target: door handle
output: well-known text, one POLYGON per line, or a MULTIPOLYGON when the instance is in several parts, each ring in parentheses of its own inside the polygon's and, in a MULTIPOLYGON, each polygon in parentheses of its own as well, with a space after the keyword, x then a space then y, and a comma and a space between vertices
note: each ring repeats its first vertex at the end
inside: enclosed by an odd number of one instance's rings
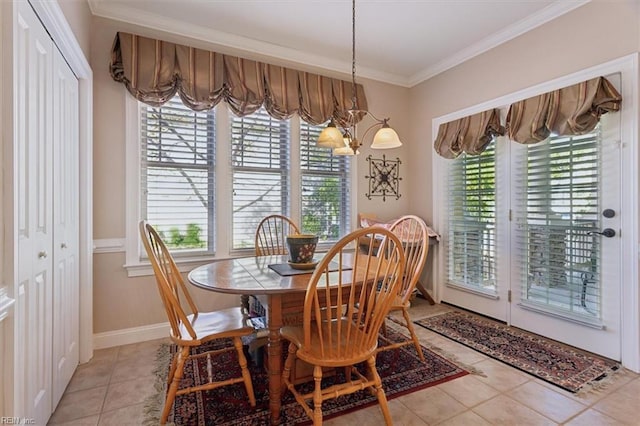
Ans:
POLYGON ((39 259, 43 259, 47 257, 47 255, 48 255, 46 251, 41 251, 39 252, 38 253, 38 257, 39 259))
POLYGON ((586 233, 589 235, 591 235, 598 234, 608 238, 614 237, 616 234, 615 230, 611 228, 605 228, 602 232, 594 231, 590 231, 586 233))

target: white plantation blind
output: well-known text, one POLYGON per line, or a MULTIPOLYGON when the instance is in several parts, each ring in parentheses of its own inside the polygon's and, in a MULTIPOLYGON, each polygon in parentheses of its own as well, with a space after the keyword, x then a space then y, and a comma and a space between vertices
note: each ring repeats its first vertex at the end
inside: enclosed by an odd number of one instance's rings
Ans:
POLYGON ((463 155, 454 161, 448 171, 448 212, 447 275, 449 284, 471 288, 480 292, 496 293, 496 188, 495 184, 496 174, 495 141, 483 152, 476 156, 463 155))
POLYGON ((523 211, 517 213, 523 219, 519 226, 523 230, 518 252, 522 266, 522 300, 526 303, 544 306, 556 311, 560 310, 572 315, 582 315, 598 319, 601 314, 601 299, 599 254, 601 237, 588 232, 600 230, 598 200, 600 181, 600 136, 598 127, 595 132, 586 135, 566 137, 553 137, 541 143, 529 146, 519 165, 522 172, 523 186, 526 190, 517 204, 523 211))
POLYGON ((174 251, 205 251, 210 252, 214 251, 213 230, 214 140, 213 111, 205 112, 195 112, 185 107, 177 96, 161 107, 153 107, 140 103, 141 123, 141 195, 142 217, 146 218, 158 231, 167 245, 174 251))
POLYGON ((302 197, 302 216, 301 231, 318 235, 320 242, 335 242, 350 231, 349 213, 350 209, 349 178, 349 159, 345 156, 334 156, 331 149, 321 148, 316 145, 317 137, 325 126, 313 126, 301 121, 300 159, 302 180, 302 197))
POLYGON ((232 221, 232 249, 254 248, 255 231, 261 219, 270 214, 279 214, 288 215, 290 203, 289 194, 289 146, 289 121, 277 120, 268 115, 262 107, 256 113, 243 117, 232 117, 231 121, 233 192, 232 221))

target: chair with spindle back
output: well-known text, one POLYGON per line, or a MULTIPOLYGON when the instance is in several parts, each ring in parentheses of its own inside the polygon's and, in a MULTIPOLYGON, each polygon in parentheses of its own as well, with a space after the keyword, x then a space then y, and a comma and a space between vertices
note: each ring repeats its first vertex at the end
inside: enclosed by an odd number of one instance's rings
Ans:
POLYGON ((292 234, 300 234, 298 226, 292 220, 285 216, 276 214, 265 217, 259 224, 256 230, 255 239, 255 248, 256 256, 287 254, 286 236, 292 234))
POLYGON ((212 389, 236 383, 244 383, 250 404, 253 408, 256 404, 252 382, 243 348, 241 337, 248 336, 255 332, 245 312, 240 307, 208 312, 199 312, 168 249, 154 228, 145 221, 140 221, 139 228, 143 243, 154 271, 159 292, 171 327, 170 338, 177 345, 178 349, 171 362, 167 381, 168 391, 160 420, 160 424, 165 424, 176 396, 192 392, 212 389), (221 381, 214 381, 211 355, 232 350, 236 350, 242 377, 234 377, 221 381), (183 389, 179 389, 185 363, 190 359, 207 357, 208 383, 183 389), (218 339, 232 339, 233 345, 196 354, 194 350, 209 342, 218 339), (192 313, 186 314, 185 307, 192 313))
POLYGON ((356 230, 342 238, 322 259, 310 279, 305 298, 303 310, 303 324, 296 326, 286 326, 281 329, 281 336, 289 342, 289 349, 282 376, 283 384, 294 396, 315 425, 322 425, 322 404, 325 400, 369 388, 376 395, 386 423, 392 424, 386 397, 375 363, 379 331, 397 294, 404 268, 404 253, 399 239, 388 230, 377 227, 356 230), (315 385, 313 392, 301 393, 291 380, 291 370, 297 358, 312 365, 315 385), (347 372, 345 381, 322 387, 323 367, 344 368, 347 372), (368 249, 353 252, 361 237, 368 234, 372 237, 368 249), (364 362, 368 373, 361 373, 354 365, 364 362), (379 242, 379 247, 374 247, 373 241, 379 242), (330 272, 332 263, 337 270, 330 272), (308 401, 312 401, 311 408, 308 401))
MULTIPOLYGON (((421 361, 425 361, 421 345, 413 327, 409 314, 410 301, 426 262, 429 248, 429 238, 426 223, 420 218, 413 215, 404 215, 391 225, 390 229, 400 240, 404 249, 405 261, 402 283, 399 287, 398 295, 393 302, 390 311, 401 311, 404 319, 404 326, 409 330, 410 338, 403 341, 379 347, 378 351, 393 349, 406 345, 414 344, 421 361)), ((386 328, 383 324, 382 330, 386 335, 386 328)))

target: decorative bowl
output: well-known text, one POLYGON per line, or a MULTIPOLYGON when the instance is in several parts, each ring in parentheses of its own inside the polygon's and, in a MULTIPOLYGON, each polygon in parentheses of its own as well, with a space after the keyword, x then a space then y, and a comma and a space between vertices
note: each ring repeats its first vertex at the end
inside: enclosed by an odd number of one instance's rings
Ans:
POLYGON ((318 236, 311 234, 291 234, 286 237, 287 246, 290 258, 290 263, 301 264, 313 262, 313 258, 318 241, 318 236))

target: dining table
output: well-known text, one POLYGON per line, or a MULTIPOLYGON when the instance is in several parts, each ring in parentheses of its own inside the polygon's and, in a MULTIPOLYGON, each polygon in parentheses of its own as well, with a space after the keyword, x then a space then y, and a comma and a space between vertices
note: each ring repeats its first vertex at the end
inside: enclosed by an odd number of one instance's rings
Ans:
POLYGON ((188 275, 188 281, 196 287, 216 292, 243 296, 243 300, 246 304, 250 294, 257 297, 266 310, 266 327, 268 331, 267 367, 269 396, 269 407, 271 424, 276 425, 280 423, 281 398, 282 346, 280 328, 285 325, 302 324, 304 297, 314 269, 289 271, 293 275, 288 275, 286 271, 281 274, 268 265, 284 265, 279 268, 286 270, 288 255, 269 255, 217 260, 195 268, 188 275))

